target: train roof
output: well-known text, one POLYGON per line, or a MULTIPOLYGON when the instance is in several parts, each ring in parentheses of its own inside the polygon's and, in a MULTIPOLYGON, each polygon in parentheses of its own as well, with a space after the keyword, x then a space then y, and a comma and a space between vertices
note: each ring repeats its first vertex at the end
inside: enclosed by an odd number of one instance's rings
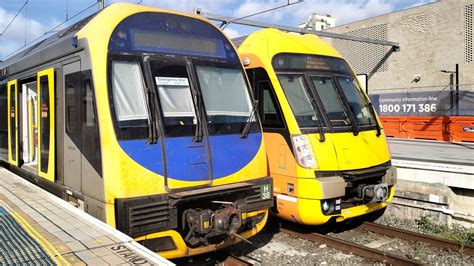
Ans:
MULTIPOLYGON (((211 23, 205 17, 167 10, 126 3, 116 3, 106 7, 106 8, 93 14, 86 18, 81 20, 49 37, 42 40, 12 56, 5 61, 0 63, 0 83, 4 83, 8 79, 14 78, 18 74, 27 70, 33 70, 48 62, 51 62, 63 57, 79 52, 85 48, 80 41, 88 34, 97 34, 96 27, 102 23, 109 23, 109 21, 117 22, 117 15, 122 16, 129 15, 134 12, 150 12, 148 11, 170 13, 194 18, 211 23)), ((103 35, 99 34, 98 36, 89 36, 88 41, 100 39, 103 35)))
POLYGON ((316 54, 337 57, 342 57, 340 53, 326 41, 314 34, 300 34, 283 32, 277 29, 269 28, 256 31, 247 36, 236 38, 233 39, 234 44, 239 47, 239 54, 253 54, 258 56, 262 61, 270 63, 274 55, 281 53, 316 54))
MULTIPOLYGON (((48 52, 54 51, 54 54, 59 55, 75 50, 75 48, 72 44, 72 39, 76 33, 86 25, 92 18, 96 16, 99 12, 93 14, 61 30, 55 34, 42 40, 41 40, 10 57, 6 61, 0 62, 0 80, 6 75, 10 74, 13 72, 6 70, 16 65, 20 68, 24 68, 31 64, 32 62, 27 63, 29 57, 42 52, 48 52)), ((14 72, 18 71, 17 67, 14 67, 13 73, 14 72)), ((35 62, 38 60, 33 60, 31 61, 35 62)))

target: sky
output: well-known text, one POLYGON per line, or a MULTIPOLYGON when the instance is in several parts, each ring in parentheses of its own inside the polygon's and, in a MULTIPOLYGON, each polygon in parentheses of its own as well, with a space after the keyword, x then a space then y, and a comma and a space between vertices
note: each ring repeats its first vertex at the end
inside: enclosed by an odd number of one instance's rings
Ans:
MULTIPOLYGON (((27 46, 33 41, 63 22, 86 8, 91 7, 76 17, 64 23, 62 27, 66 26, 97 11, 97 5, 93 6, 98 0, 28 0, 27 4, 13 21, 13 18, 24 4, 26 0, 0 0, 0 40, 0 60, 3 60, 27 46), (11 25, 6 29, 7 25, 12 21, 11 25)), ((303 2, 291 5, 262 15, 251 17, 251 19, 285 25, 296 26, 307 21, 309 13, 327 13, 336 18, 336 25, 340 25, 428 3, 436 0, 304 0, 303 2)), ((288 0, 140 0, 105 0, 106 6, 118 2, 128 2, 168 9, 192 13, 194 8, 199 8, 204 12, 212 13, 227 16, 241 17, 278 6, 286 5, 288 0)), ((232 24, 225 28, 225 32, 232 38, 248 34, 257 29, 232 24)), ((298 0, 289 0, 291 4, 298 0)))

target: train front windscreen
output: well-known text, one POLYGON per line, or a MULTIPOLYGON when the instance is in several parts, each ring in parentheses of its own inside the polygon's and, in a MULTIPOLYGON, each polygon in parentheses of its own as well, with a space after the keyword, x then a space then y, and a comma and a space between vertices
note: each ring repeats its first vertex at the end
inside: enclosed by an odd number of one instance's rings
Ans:
POLYGON ((375 129, 376 125, 375 115, 368 99, 362 92, 353 73, 346 62, 340 58, 329 57, 314 55, 290 54, 278 54, 273 59, 273 66, 276 72, 281 86, 284 92, 299 126, 308 129, 316 128, 324 126, 339 132, 367 130, 375 129))
POLYGON ((210 135, 240 134, 247 123, 251 123, 250 132, 259 131, 256 119, 252 114, 252 103, 249 89, 241 64, 233 47, 220 31, 211 25, 197 19, 169 14, 142 13, 130 17, 121 22, 113 33, 109 45, 109 66, 111 95, 116 124, 116 131, 119 139, 139 139, 149 137, 151 133, 150 127, 157 118, 156 112, 160 112, 161 120, 165 136, 172 137, 193 136, 198 139, 202 136, 202 127, 206 126, 210 135), (158 103, 153 103, 153 95, 157 95, 158 103))

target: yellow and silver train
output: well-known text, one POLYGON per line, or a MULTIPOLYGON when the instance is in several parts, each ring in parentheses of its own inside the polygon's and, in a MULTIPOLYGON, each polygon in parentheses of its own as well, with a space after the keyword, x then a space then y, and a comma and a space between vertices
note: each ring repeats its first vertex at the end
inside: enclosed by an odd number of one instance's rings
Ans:
POLYGON ((217 27, 200 17, 130 4, 114 4, 0 63, 0 158, 11 170, 83 209, 88 213, 126 233, 150 249, 167 258, 190 256, 221 248, 257 234, 265 225, 272 203, 272 180, 267 175, 267 162, 262 132, 249 84, 236 50, 229 40, 217 27))
POLYGON ((378 210, 382 212, 394 195, 394 185, 396 181, 396 171, 391 165, 391 159, 386 139, 380 122, 367 96, 362 90, 351 68, 335 49, 315 35, 308 34, 304 35, 284 33, 275 29, 265 29, 250 34, 241 44, 238 50, 259 103, 259 112, 263 129, 270 174, 273 178, 275 203, 274 212, 282 218, 304 224, 317 225, 333 221, 339 222, 378 210))

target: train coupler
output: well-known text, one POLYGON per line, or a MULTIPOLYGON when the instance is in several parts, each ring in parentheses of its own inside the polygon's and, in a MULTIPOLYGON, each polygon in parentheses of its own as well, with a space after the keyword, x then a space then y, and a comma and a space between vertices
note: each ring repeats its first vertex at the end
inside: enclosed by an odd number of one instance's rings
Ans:
POLYGON ((187 243, 193 246, 199 245, 201 243, 206 244, 211 237, 230 235, 235 235, 238 230, 242 227, 242 213, 239 208, 232 206, 227 206, 217 210, 204 209, 206 210, 198 209, 189 209, 183 212, 183 220, 188 226, 189 231, 184 239, 187 243))

